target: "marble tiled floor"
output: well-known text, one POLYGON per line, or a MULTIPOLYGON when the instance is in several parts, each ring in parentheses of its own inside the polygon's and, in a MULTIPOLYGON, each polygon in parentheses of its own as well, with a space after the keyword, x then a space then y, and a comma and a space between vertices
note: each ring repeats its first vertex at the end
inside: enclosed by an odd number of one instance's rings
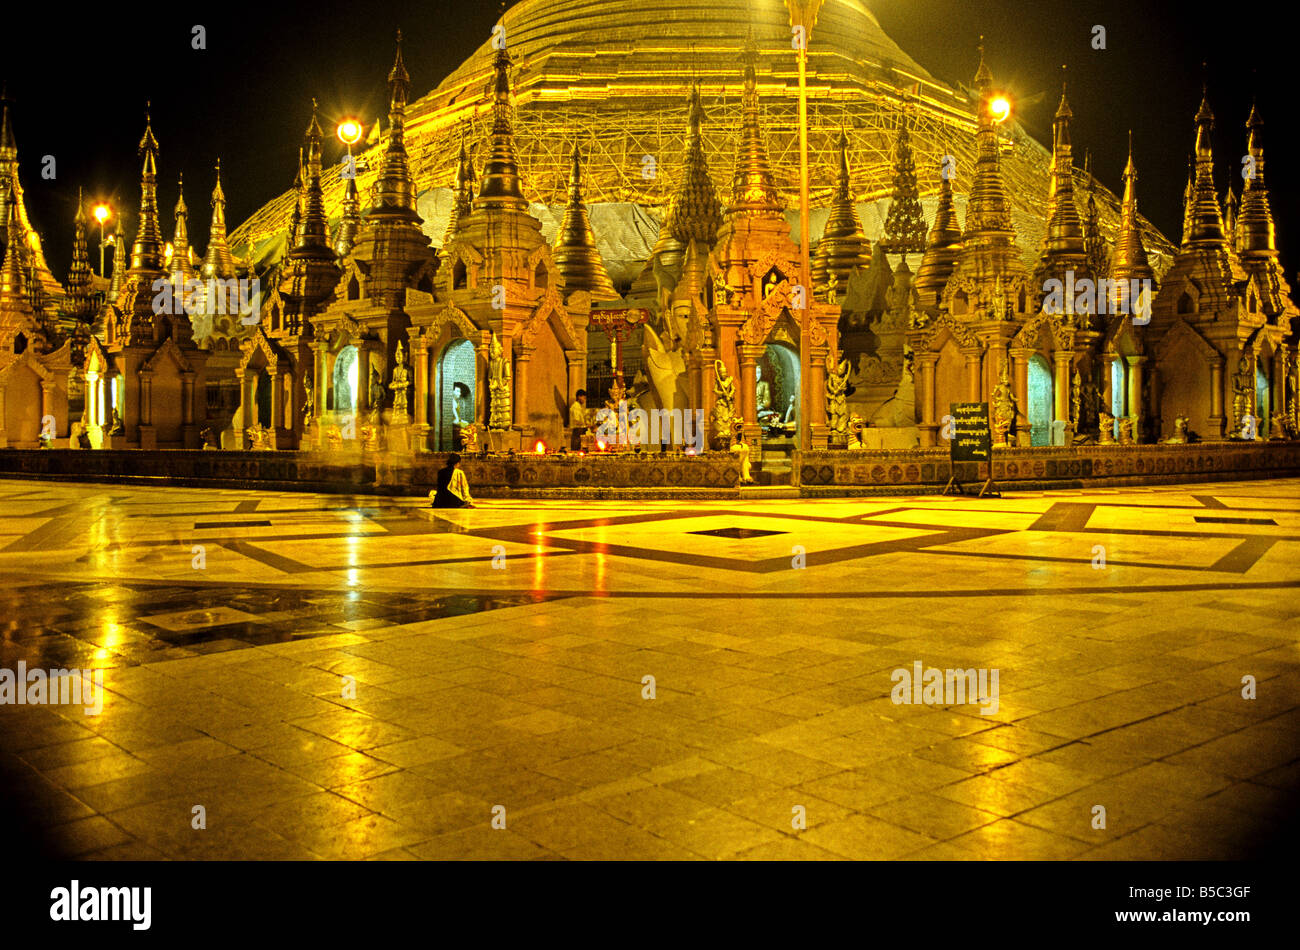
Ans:
POLYGON ((0 481, 0 667, 104 669, 105 705, 96 717, 75 706, 0 705, 0 756, 30 823, 60 854, 98 858, 909 858, 1234 858, 1250 855, 1289 819, 1300 777, 1300 559, 1300 481, 1281 481, 1084 492, 1022 493, 995 500, 923 497, 811 502, 490 502, 475 510, 434 512, 411 499, 0 481), (892 673, 924 667, 998 669, 999 707, 894 704, 892 673), (1243 676, 1257 681, 1257 699, 1242 698, 1243 676), (193 828, 194 806, 205 809, 206 829, 193 828))

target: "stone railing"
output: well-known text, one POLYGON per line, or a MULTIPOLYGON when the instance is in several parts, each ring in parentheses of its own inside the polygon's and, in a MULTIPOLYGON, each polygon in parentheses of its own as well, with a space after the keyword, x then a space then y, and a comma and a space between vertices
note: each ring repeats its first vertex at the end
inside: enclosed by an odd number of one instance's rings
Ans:
MULTIPOLYGON (((992 476, 998 487, 1016 490, 1115 486, 1261 478, 1300 475, 1300 442, 1212 442, 1176 445, 1096 445, 1050 448, 993 449, 992 476)), ((953 472, 947 449, 897 451, 824 451, 796 453, 793 462, 795 477, 804 495, 924 492, 945 486, 953 472)), ((969 482, 974 482, 974 466, 967 464, 961 474, 969 482)), ((988 478, 987 465, 981 465, 978 480, 988 478)))

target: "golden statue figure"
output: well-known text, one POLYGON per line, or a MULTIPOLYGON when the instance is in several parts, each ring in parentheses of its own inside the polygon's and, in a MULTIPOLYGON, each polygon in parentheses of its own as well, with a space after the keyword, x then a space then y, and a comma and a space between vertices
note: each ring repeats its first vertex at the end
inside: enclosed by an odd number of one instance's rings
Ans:
POLYGON ((405 361, 405 351, 402 343, 399 339, 395 353, 392 377, 389 387, 394 392, 392 414, 392 421, 398 423, 406 422, 409 418, 407 409, 408 399, 409 376, 405 361))
POLYGON ((1115 418, 1113 414, 1109 411, 1109 407, 1103 404, 1099 410, 1099 444, 1106 445, 1111 445, 1115 444, 1114 427, 1115 418))
POLYGON ((313 421, 315 402, 314 381, 310 370, 308 369, 305 374, 303 381, 304 391, 304 402, 303 417, 304 425, 309 424, 313 421))
POLYGON ((502 345, 494 332, 491 339, 489 354, 489 390, 490 402, 489 425, 490 429, 508 429, 512 423, 512 375, 508 360, 504 357, 502 345))
POLYGON ((999 380, 993 392, 991 406, 993 443, 994 447, 1008 447, 1010 438, 1014 435, 1015 422, 1017 409, 1012 387, 1008 375, 1007 361, 1002 359, 1000 365, 999 380))
POLYGON ((1082 387, 1081 374, 1076 366, 1073 374, 1071 385, 1070 421, 1077 429, 1081 422, 1081 415, 1080 415, 1082 396, 1082 387))
POLYGON ((837 442, 846 438, 848 430, 847 390, 850 365, 848 360, 842 360, 837 370, 828 358, 827 375, 825 385, 828 422, 837 442))
POLYGON ((866 426, 863 417, 855 412, 850 415, 848 426, 848 438, 847 449, 852 450, 858 450, 865 449, 864 434, 866 426))
POLYGON ((754 480, 752 476, 750 455, 751 447, 745 440, 743 422, 736 421, 732 429, 730 451, 737 455, 741 465, 740 484, 752 484, 754 480))
POLYGON ((469 454, 476 454, 480 451, 479 442, 479 433, 480 427, 478 423, 470 423, 459 428, 460 444, 460 451, 469 454))
POLYGON ((712 413, 712 430, 718 440, 729 438, 735 418, 736 388, 734 379, 728 374, 725 364, 720 360, 715 360, 715 403, 712 413))

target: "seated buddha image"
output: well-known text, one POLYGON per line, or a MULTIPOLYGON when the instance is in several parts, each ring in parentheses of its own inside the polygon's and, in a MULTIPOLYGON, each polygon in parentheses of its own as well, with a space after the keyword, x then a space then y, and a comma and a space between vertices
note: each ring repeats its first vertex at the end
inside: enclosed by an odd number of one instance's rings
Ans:
POLYGON ((780 421, 780 414, 773 409, 770 383, 763 376, 763 368, 759 365, 756 369, 757 378, 755 394, 755 402, 757 419, 760 424, 765 424, 771 421, 780 421))

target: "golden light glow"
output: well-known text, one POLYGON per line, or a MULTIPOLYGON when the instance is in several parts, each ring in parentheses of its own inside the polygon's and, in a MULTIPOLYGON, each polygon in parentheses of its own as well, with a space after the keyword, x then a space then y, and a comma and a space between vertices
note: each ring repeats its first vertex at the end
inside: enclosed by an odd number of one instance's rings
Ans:
POLYGON ((99 204, 94 207, 93 214, 98 223, 102 224, 111 217, 112 210, 107 204, 99 204))
POLYGON ((540 455, 544 455, 546 451, 546 447, 543 441, 540 440, 536 442, 534 449, 535 454, 540 455))
POLYGON ((1004 96, 997 96, 990 100, 989 105, 990 114, 994 122, 999 124, 1005 121, 1010 116, 1012 108, 1011 104, 1008 98, 1004 96))
POLYGON ((174 249, 172 244, 169 241, 165 246, 165 259, 169 262, 174 255, 174 249))
POLYGON ((350 118, 346 118, 339 123, 337 130, 337 134, 340 140, 349 146, 354 144, 361 138, 362 132, 362 126, 358 120, 350 118))

